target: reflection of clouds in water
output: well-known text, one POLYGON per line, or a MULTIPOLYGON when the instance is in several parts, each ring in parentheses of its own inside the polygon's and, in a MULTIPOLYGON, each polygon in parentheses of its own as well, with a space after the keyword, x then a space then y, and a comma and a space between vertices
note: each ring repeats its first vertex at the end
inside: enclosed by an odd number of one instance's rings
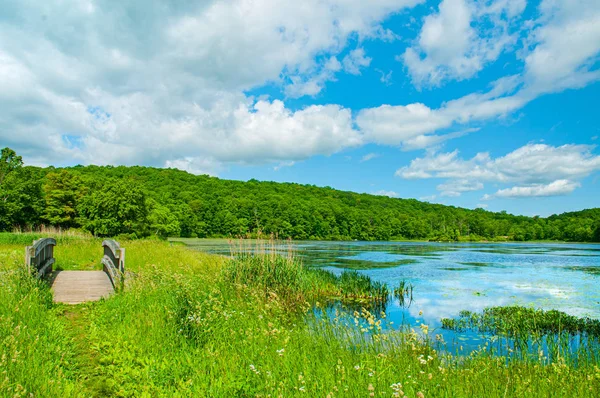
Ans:
POLYGON ((466 310, 474 312, 481 312, 485 307, 496 306, 503 306, 510 303, 510 299, 502 297, 497 297, 491 298, 486 296, 484 301, 480 297, 476 297, 471 294, 458 297, 447 298, 449 297, 428 298, 420 299, 414 302, 408 310, 411 317, 420 319, 428 325, 436 327, 440 325, 442 318, 452 318, 457 317, 460 311, 466 310), (418 314, 422 311, 422 315, 418 314))
POLYGON ((571 298, 573 291, 551 286, 543 286, 528 284, 521 284, 514 285, 512 290, 515 292, 521 292, 525 291, 531 293, 542 296, 548 296, 560 299, 567 299, 571 298))
MULTIPOLYGON (((293 242, 294 249, 305 264, 324 266, 338 275, 344 270, 326 266, 343 257, 375 263, 405 259, 418 259, 417 264, 406 264, 393 268, 362 270, 375 280, 387 283, 393 289, 404 279, 414 285, 413 296, 415 300, 409 310, 401 309, 397 302, 389 306, 390 316, 398 319, 402 317, 422 319, 433 326, 444 317, 456 317, 461 310, 480 311, 487 307, 510 305, 522 305, 545 309, 557 309, 573 315, 600 318, 600 289, 597 288, 600 276, 578 269, 582 267, 600 267, 600 245, 554 244, 448 244, 426 243, 370 242, 293 242), (422 317, 418 316, 420 309, 425 313, 422 317), (455 272, 452 268, 461 269, 455 272)), ((195 241, 198 245, 210 246, 207 251, 215 251, 223 243, 228 253, 227 241, 195 241)))

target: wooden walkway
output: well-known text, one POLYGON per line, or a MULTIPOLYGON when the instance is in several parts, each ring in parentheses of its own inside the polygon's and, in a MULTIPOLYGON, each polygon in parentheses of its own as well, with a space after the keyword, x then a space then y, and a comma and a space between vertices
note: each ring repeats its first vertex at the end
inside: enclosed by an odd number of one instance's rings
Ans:
POLYGON ((50 278, 50 282, 54 295, 54 302, 69 304, 77 304, 90 301, 97 301, 103 298, 107 298, 114 292, 114 288, 107 273, 103 271, 55 271, 50 278))
POLYGON ((53 292, 54 302, 69 304, 78 304, 90 301, 97 301, 103 298, 107 298, 117 290, 122 289, 124 285, 125 269, 125 249, 120 247, 119 243, 109 239, 102 242, 104 254, 101 260, 103 271, 67 271, 59 270, 53 272, 53 264, 55 264, 54 251, 57 241, 52 238, 43 238, 33 242, 34 245, 25 247, 25 268, 38 279, 48 277, 51 288, 53 292))

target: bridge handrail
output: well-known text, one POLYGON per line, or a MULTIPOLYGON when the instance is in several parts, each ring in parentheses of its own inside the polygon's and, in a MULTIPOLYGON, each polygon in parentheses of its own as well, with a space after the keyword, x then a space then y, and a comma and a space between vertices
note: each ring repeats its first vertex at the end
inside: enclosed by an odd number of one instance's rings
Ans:
POLYGON ((125 271, 125 248, 121 248, 118 242, 109 239, 103 241, 102 245, 104 249, 104 254, 102 262, 104 270, 108 275, 115 290, 122 288, 125 271))
POLYGON ((32 246, 27 246, 25 252, 25 265, 38 278, 44 277, 52 272, 52 266, 55 262, 54 255, 54 246, 56 246, 56 240, 52 238, 43 238, 33 241, 32 246))

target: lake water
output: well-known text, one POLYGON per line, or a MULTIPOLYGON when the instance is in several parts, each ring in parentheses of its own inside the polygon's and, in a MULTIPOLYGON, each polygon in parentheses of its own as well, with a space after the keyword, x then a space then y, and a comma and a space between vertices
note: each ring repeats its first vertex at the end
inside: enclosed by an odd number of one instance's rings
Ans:
MULTIPOLYGON (((505 243, 497 244, 377 242, 291 242, 296 255, 307 265, 322 267, 339 274, 346 269, 360 270, 375 280, 385 282, 393 289, 403 279, 414 286, 411 306, 402 305, 396 299, 389 302, 386 309, 387 317, 396 324, 409 324, 415 326, 425 323, 436 333, 442 334, 446 341, 459 340, 468 346, 474 347, 482 341, 472 335, 462 335, 441 329, 441 318, 456 318, 461 310, 480 311, 487 307, 513 305, 520 305, 548 310, 556 309, 572 315, 600 319, 600 245, 560 244, 533 243, 529 244, 505 243)), ((203 251, 225 254, 230 254, 229 244, 224 240, 185 240, 186 244, 203 251)), ((282 251, 288 250, 286 243, 276 248, 282 251)))

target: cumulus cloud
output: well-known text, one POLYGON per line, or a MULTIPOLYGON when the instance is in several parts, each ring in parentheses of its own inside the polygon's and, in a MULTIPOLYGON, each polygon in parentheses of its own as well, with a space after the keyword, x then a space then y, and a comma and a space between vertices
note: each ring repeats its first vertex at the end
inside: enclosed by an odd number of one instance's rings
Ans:
POLYGON ((352 50, 349 54, 345 56, 342 62, 343 67, 346 72, 355 75, 361 75, 361 69, 369 66, 372 60, 372 59, 366 56, 363 48, 357 48, 359 49, 352 50))
MULTIPOLYGON (((270 84, 280 87, 287 97, 316 96, 341 73, 359 74, 372 63, 363 46, 367 39, 394 41, 398 36, 381 26, 387 17, 424 0, 309 0, 303 1, 249 0, 174 2, 120 2, 107 6, 103 1, 50 0, 41 4, 34 0, 0 1, 0 8, 5 11, 0 22, 0 141, 22 153, 29 164, 95 163, 100 164, 138 164, 173 167, 215 174, 227 163, 295 162, 318 154, 326 155, 368 143, 400 146, 405 150, 429 148, 473 130, 469 124, 511 114, 544 93, 580 87, 600 78, 598 70, 600 3, 587 0, 543 0, 535 20, 528 24, 526 47, 521 51, 524 73, 499 79, 485 92, 477 92, 433 106, 423 103, 385 105, 353 112, 342 105, 316 105, 294 110, 278 99, 249 97, 247 91, 270 84), (349 37, 357 47, 348 48, 349 37)), ((474 3, 461 0, 444 0, 439 9, 425 19, 418 40, 410 45, 426 68, 423 79, 432 82, 469 75, 493 60, 512 43, 513 31, 508 20, 520 16, 524 3, 520 0, 499 0, 474 3)), ((411 170, 414 176, 428 174, 426 170, 411 170)), ((571 178, 558 176, 554 181, 571 178)), ((381 75, 386 82, 391 75, 381 75)))
POLYGON ((309 73, 302 73, 295 75, 289 76, 290 83, 284 87, 284 91, 287 97, 294 98, 299 98, 305 96, 315 96, 322 92, 328 82, 336 80, 336 73, 343 71, 343 72, 354 75, 360 75, 363 69, 369 66, 372 59, 367 57, 363 48, 358 48, 349 52, 340 62, 336 56, 332 56, 320 65, 315 68, 319 72, 309 73))
POLYGON ((444 0, 439 4, 439 12, 426 17, 416 43, 397 58, 405 64, 416 86, 437 86, 449 79, 463 79, 470 78, 483 68, 486 63, 496 60, 502 51, 516 42, 517 36, 511 32, 511 23, 514 23, 516 17, 524 11, 526 4, 525 0, 498 0, 489 5, 484 2, 478 3, 466 0, 444 0))
POLYGON ((491 182, 505 184, 520 184, 511 188, 499 190, 495 195, 487 195, 486 200, 495 197, 543 196, 560 195, 570 193, 580 185, 578 181, 600 169, 600 157, 592 153, 593 147, 584 145, 567 145, 556 147, 543 144, 528 144, 502 157, 494 159, 487 153, 479 153, 470 159, 461 159, 457 151, 443 153, 429 152, 425 157, 414 159, 409 165, 396 170, 396 176, 406 179, 420 179, 439 178, 448 179, 448 182, 438 185, 438 189, 445 196, 458 196, 463 192, 480 190, 484 188, 483 182, 491 182))
POLYGON ((600 49, 600 2, 591 0, 544 0, 540 5, 539 10, 541 15, 538 21, 539 25, 531 32, 531 50, 525 55, 525 75, 528 84, 533 91, 541 93, 558 91, 568 88, 579 88, 591 82, 600 79, 600 71, 597 66, 598 57, 600 49))
POLYGON ((517 198, 532 197, 559 196, 569 194, 582 185, 580 183, 564 179, 562 180, 557 180, 548 184, 536 184, 529 186, 516 186, 509 188, 499 190, 493 195, 486 194, 483 198, 485 200, 489 200, 495 197, 498 198, 517 198))
POLYGON ((393 191, 381 190, 379 191, 373 192, 372 195, 383 196, 385 196, 393 198, 397 198, 399 195, 399 194, 393 191))
POLYGON ((23 154, 30 164, 61 164, 66 158, 71 162, 108 164, 141 164, 175 167, 197 172, 213 172, 227 162, 249 163, 298 160, 318 154, 330 154, 362 142, 361 134, 354 128, 351 111, 339 105, 310 106, 299 110, 289 110, 282 101, 250 98, 244 92, 271 83, 283 85, 291 81, 290 96, 315 95, 336 72, 357 73, 370 62, 361 48, 353 50, 341 62, 336 58, 346 50, 348 38, 392 40, 393 34, 381 27, 381 22, 392 13, 417 4, 423 0, 376 0, 367 2, 352 0, 309 0, 305 1, 247 0, 176 2, 123 2, 107 5, 97 1, 49 1, 42 4, 31 0, 0 4, 5 12, 0 24, 0 140, 23 154))
POLYGON ((437 198, 437 195, 430 195, 428 196, 424 196, 419 198, 420 201, 430 202, 431 203, 435 203, 437 198))
POLYGON ((466 192, 482 190, 484 187, 483 183, 475 181, 470 181, 466 179, 459 179, 455 180, 452 180, 437 186, 437 190, 441 192, 441 196, 456 197, 460 196, 464 192, 466 192))
POLYGON ((356 123, 364 134, 367 141, 388 145, 403 145, 408 149, 417 149, 432 145, 474 131, 469 129, 462 133, 443 133, 437 135, 433 133, 447 129, 456 124, 463 124, 507 115, 525 105, 529 100, 528 95, 506 95, 514 92, 519 85, 521 81, 519 76, 507 76, 492 83, 490 90, 484 93, 474 93, 445 103, 439 108, 433 109, 422 103, 417 103, 396 106, 386 105, 361 110, 356 117, 356 123), (449 134, 453 135, 444 137, 449 134))
POLYGON ((361 158, 361 162, 366 162, 373 159, 380 157, 381 155, 377 153, 368 153, 361 158))
MULTIPOLYGON (((600 3, 587 0, 543 0, 539 7, 539 17, 530 24, 532 28, 528 32, 527 47, 521 52, 525 70, 520 74, 506 76, 495 81, 487 92, 472 93, 460 98, 443 103, 439 108, 431 108, 425 104, 391 105, 385 104, 375 108, 361 110, 357 116, 357 124, 363 131, 367 140, 388 145, 404 145, 405 149, 416 149, 437 144, 452 126, 508 116, 542 94, 580 87, 600 79, 598 64, 600 49, 600 3)), ((512 38, 500 16, 513 17, 520 14, 524 7, 524 0, 498 0, 492 3, 475 6, 464 0, 445 0, 441 3, 439 13, 426 17, 420 39, 432 55, 418 59, 415 68, 408 67, 416 84, 427 81, 435 85, 449 78, 466 78, 482 68, 486 58, 476 51, 461 51, 474 44, 486 54, 500 54, 495 49, 503 48, 503 40, 492 36, 485 39, 463 40, 475 35, 472 25, 465 22, 475 15, 494 19, 492 25, 503 27, 501 37, 512 38)), ((411 47, 406 52, 416 55, 416 50, 411 47)))

